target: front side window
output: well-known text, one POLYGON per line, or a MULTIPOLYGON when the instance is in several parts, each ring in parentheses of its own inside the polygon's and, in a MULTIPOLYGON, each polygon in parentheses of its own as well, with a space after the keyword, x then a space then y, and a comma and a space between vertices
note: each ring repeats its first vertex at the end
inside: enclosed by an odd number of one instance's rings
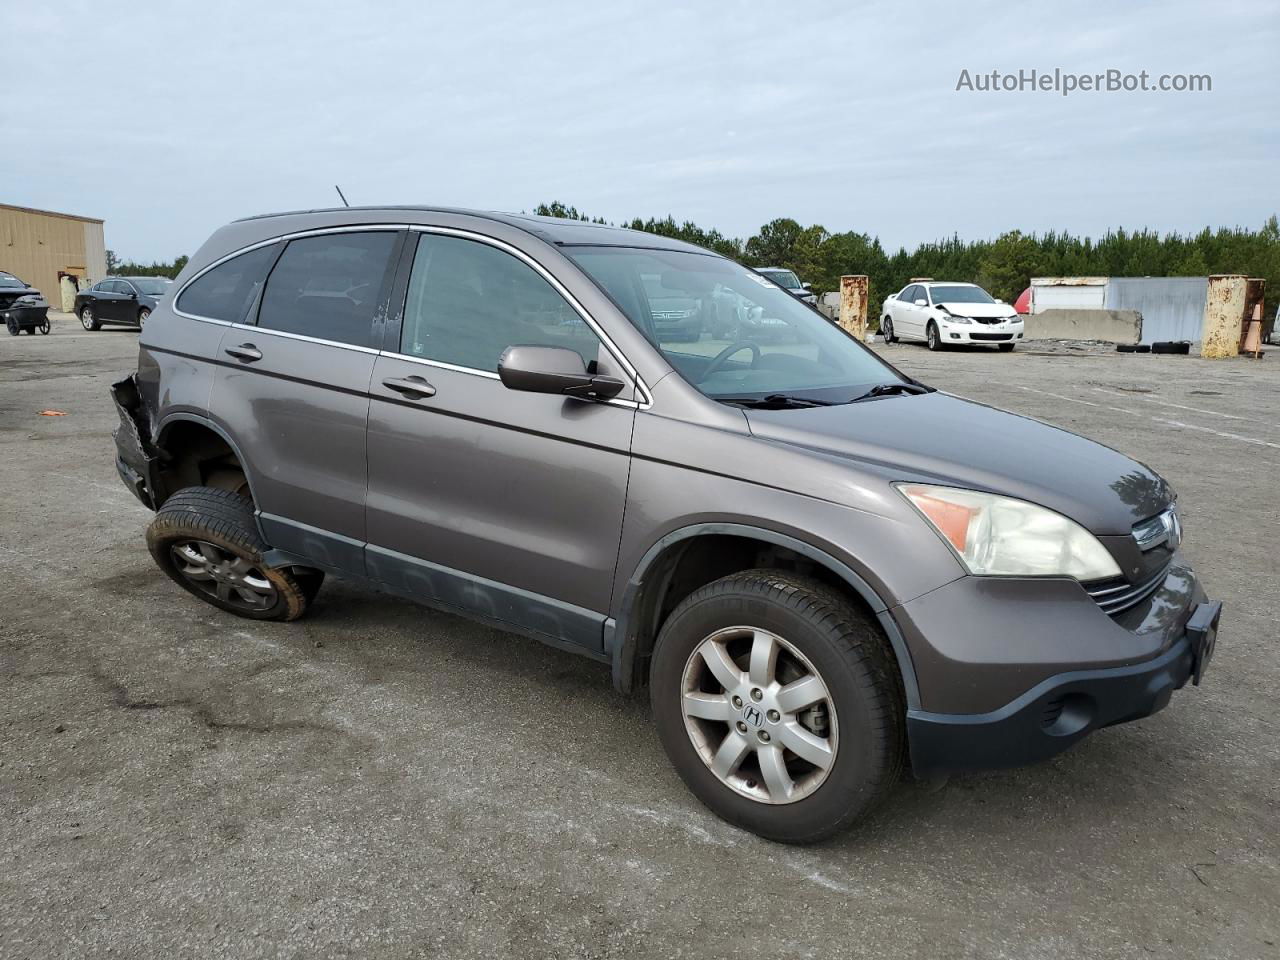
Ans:
POLYGON ((257 321, 259 327, 335 342, 370 347, 375 313, 397 235, 393 230, 328 234, 291 240, 273 269, 266 283, 257 321))
POLYGON ((424 233, 420 235, 406 298, 400 353, 486 372, 495 372, 502 353, 511 345, 559 346, 575 350, 588 367, 598 359, 601 342, 581 317, 537 271, 513 255, 482 242, 450 236, 424 233))
POLYGON ((846 333, 769 281, 725 258, 684 252, 614 247, 566 246, 563 250, 609 295, 636 328, 654 343, 676 370, 707 397, 724 400, 764 400, 775 393, 820 402, 845 402, 873 385, 900 380, 888 366, 846 333))
POLYGON ((229 322, 239 322, 243 320, 262 280, 278 252, 276 244, 255 249, 230 259, 208 271, 185 287, 177 301, 176 308, 186 314, 229 322))

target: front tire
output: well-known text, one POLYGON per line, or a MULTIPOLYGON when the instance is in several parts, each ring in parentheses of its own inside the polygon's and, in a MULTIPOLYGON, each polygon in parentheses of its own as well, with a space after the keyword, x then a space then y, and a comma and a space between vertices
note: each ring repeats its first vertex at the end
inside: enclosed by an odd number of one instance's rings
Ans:
POLYGON ((891 317, 885 316, 882 321, 881 326, 882 335, 885 343, 893 343, 897 341, 893 331, 893 323, 891 317))
POLYGON ((193 487, 180 490, 164 503, 147 529, 147 545, 156 563, 166 575, 195 596, 223 610, 249 619, 289 621, 302 616, 320 586, 321 572, 267 567, 262 558, 268 547, 257 532, 251 500, 232 491, 210 487, 193 487))
POLYGON ((928 349, 935 352, 942 349, 942 343, 940 339, 938 328, 934 321, 929 321, 926 333, 926 340, 928 349))
POLYGON ((659 736, 673 765, 690 790, 720 818, 764 837, 786 843, 811 843, 844 829, 875 806, 899 778, 905 754, 905 705, 899 676, 884 637, 875 621, 839 592, 814 579, 779 570, 754 570, 731 575, 696 590, 673 611, 658 636, 650 671, 652 707, 659 736))
POLYGON ((100 324, 91 307, 87 305, 82 307, 79 315, 82 325, 86 331, 93 332, 99 330, 100 324))

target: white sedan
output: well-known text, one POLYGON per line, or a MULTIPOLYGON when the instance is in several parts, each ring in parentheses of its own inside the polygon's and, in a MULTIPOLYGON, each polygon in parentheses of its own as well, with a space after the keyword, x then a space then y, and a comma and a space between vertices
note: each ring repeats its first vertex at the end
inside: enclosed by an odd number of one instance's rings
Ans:
POLYGON ((1024 322, 1012 306, 993 298, 979 286, 967 283, 921 281, 908 284, 903 290, 886 298, 882 308, 881 331, 885 341, 924 341, 932 351, 954 344, 996 345, 1001 351, 1010 352, 1024 335, 1024 322))

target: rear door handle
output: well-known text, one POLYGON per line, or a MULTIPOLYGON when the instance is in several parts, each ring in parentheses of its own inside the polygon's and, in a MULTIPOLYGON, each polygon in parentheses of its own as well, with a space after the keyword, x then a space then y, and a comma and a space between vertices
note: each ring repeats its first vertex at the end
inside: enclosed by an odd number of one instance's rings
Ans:
POLYGON ((422 399, 431 397, 435 395, 436 389, 423 378, 416 376, 411 376, 404 378, 389 378, 382 381, 384 387, 401 394, 411 399, 422 399))
POLYGON ((250 343, 245 343, 238 346, 229 347, 225 349, 225 353, 244 362, 254 362, 262 359, 263 353, 250 343))

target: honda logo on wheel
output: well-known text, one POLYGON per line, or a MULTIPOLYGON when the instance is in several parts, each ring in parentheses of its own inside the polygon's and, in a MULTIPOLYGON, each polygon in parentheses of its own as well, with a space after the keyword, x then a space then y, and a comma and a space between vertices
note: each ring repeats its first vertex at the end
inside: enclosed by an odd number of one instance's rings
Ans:
POLYGON ((762 713, 759 708, 753 705, 748 705, 743 713, 743 717, 746 722, 755 727, 762 726, 764 718, 762 713))

